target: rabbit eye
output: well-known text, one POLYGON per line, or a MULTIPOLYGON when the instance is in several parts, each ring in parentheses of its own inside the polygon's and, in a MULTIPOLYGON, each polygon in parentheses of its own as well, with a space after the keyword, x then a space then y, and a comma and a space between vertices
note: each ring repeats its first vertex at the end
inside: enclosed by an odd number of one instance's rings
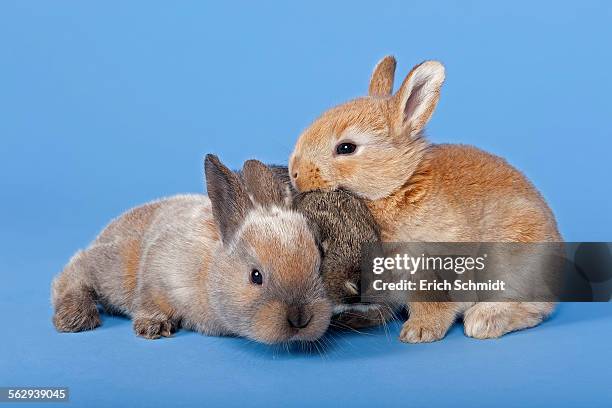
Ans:
POLYGON ((345 143, 341 143, 336 146, 336 153, 339 155, 347 155, 351 154, 355 152, 357 146, 355 144, 351 143, 343 142, 345 143))
POLYGON ((260 271, 256 269, 253 269, 251 273, 251 282, 257 285, 262 285, 263 281, 263 277, 260 271))

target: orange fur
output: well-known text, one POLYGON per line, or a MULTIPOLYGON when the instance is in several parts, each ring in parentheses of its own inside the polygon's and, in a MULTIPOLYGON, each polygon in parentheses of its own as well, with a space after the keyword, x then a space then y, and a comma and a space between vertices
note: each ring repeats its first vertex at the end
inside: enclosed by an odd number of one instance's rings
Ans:
POLYGON ((159 291, 153 294, 151 301, 159 311, 163 313, 166 317, 171 318, 176 314, 176 309, 172 306, 170 301, 166 295, 159 291))
POLYGON ((393 79, 396 66, 396 59, 392 56, 387 56, 380 61, 376 66, 371 77, 368 93, 369 96, 380 96, 382 97, 390 95, 392 93, 394 78, 393 79))
MULTIPOLYGON (((381 228, 382 240, 387 241, 457 242, 462 241, 524 242, 561 241, 553 214, 534 186, 519 172, 502 159, 470 146, 454 145, 430 145, 423 136, 422 130, 435 110, 444 78, 444 69, 440 63, 430 61, 417 65, 406 77, 397 93, 389 97, 385 91, 393 81, 394 70, 383 60, 376 68, 370 84, 370 97, 360 98, 328 110, 301 134, 289 162, 292 181, 299 191, 345 188, 366 199, 369 207, 381 228), (352 155, 337 155, 334 150, 338 143, 350 141, 358 146, 352 155)), ((402 333, 402 340, 411 342, 436 340, 442 337, 458 313, 465 309, 449 307, 444 303, 431 303, 424 307, 410 303, 411 316, 402 333), (429 330, 442 320, 445 326, 442 330, 429 330)), ((483 311, 471 313, 482 320, 492 315, 509 317, 501 332, 495 324, 471 324, 469 334, 475 337, 491 337, 534 325, 549 313, 553 306, 549 303, 531 304, 519 303, 517 307, 509 304, 495 306, 495 312, 483 311)))
POLYGON ((133 294, 137 286, 141 249, 141 244, 140 240, 131 240, 122 245, 122 257, 124 261, 124 286, 126 293, 133 294))
MULTIPOLYGON (((391 241, 403 238, 400 231, 420 225, 434 213, 454 214, 450 222, 455 225, 469 224, 453 237, 453 241, 471 241, 524 242, 558 241, 560 237, 552 214, 533 185, 519 172, 502 159, 470 146, 456 145, 432 145, 417 169, 402 187, 387 197, 369 202, 369 206, 383 230, 383 239, 391 241), (474 229, 469 226, 480 224, 483 219, 483 202, 493 201, 496 229, 492 231, 474 229), (529 202, 528 206, 520 205, 529 202)), ((425 240, 426 236, 407 236, 413 240, 425 240)))

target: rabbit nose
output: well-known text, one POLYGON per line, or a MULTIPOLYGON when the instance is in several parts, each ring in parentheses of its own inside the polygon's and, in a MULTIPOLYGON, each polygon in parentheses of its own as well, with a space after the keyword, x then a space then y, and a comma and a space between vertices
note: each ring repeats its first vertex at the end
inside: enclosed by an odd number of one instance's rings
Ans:
POLYGON ((289 167, 290 173, 290 177, 294 179, 298 179, 298 172, 300 160, 298 156, 297 155, 293 155, 290 159, 289 167))
POLYGON ((300 329, 304 328, 308 325, 312 318, 312 314, 307 311, 301 306, 290 306, 287 313, 287 319, 290 327, 300 329))

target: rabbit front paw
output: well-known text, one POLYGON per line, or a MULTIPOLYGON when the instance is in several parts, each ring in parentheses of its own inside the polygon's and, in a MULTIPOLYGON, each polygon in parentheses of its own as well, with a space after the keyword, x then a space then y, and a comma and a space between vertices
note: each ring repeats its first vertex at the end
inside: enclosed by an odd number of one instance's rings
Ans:
POLYGON ((464 323, 464 331, 467 336, 479 339, 491 339, 500 337, 507 333, 514 331, 532 327, 538 325, 547 316, 553 311, 554 304, 547 302, 485 302, 476 304, 466 311, 463 319, 464 323))
POLYGON ((172 322, 168 319, 152 317, 142 317, 134 319, 133 326, 136 335, 149 339, 158 339, 162 337, 170 337, 175 329, 172 322))
POLYGON ((510 331, 509 326, 510 320, 508 315, 488 307, 486 308, 475 308, 467 312, 464 318, 464 331, 467 336, 479 339, 490 339, 500 337, 509 331, 510 331))
POLYGON ((430 319, 418 318, 409 318, 403 325, 400 335, 400 341, 408 343, 422 343, 438 341, 444 337, 448 329, 448 326, 443 325, 430 319))

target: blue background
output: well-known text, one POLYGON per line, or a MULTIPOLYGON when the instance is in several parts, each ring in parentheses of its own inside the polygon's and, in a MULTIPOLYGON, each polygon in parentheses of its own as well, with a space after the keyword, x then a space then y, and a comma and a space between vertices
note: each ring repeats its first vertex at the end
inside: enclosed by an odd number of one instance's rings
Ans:
POLYGON ((610 406, 612 402, 612 309, 609 304, 563 304, 551 320, 537 328, 485 342, 466 338, 457 324, 442 342, 409 346, 398 342, 399 322, 364 334, 335 332, 326 354, 290 352, 265 347, 240 339, 206 337, 182 331, 173 340, 147 341, 134 337, 127 319, 105 317, 102 329, 82 334, 56 334, 50 323, 49 282, 76 249, 85 246, 110 219, 132 206, 160 196, 203 190, 202 155, 213 151, 234 168, 252 156, 268 162, 285 163, 298 135, 323 109, 365 93, 371 70, 379 58, 391 52, 399 58, 397 84, 413 65, 425 59, 440 59, 447 67, 447 83, 428 132, 432 141, 470 143, 505 157, 533 180, 552 206, 566 240, 611 241, 612 107, 612 2, 579 1, 345 2, 312 1, 296 4, 266 2, 209 4, 201 1, 163 2, 62 2, 4 1, 0 3, 0 361, 0 386, 53 385, 72 387, 72 406, 106 406, 118 400, 129 406, 214 404, 285 406, 301 405, 502 406, 610 406))

